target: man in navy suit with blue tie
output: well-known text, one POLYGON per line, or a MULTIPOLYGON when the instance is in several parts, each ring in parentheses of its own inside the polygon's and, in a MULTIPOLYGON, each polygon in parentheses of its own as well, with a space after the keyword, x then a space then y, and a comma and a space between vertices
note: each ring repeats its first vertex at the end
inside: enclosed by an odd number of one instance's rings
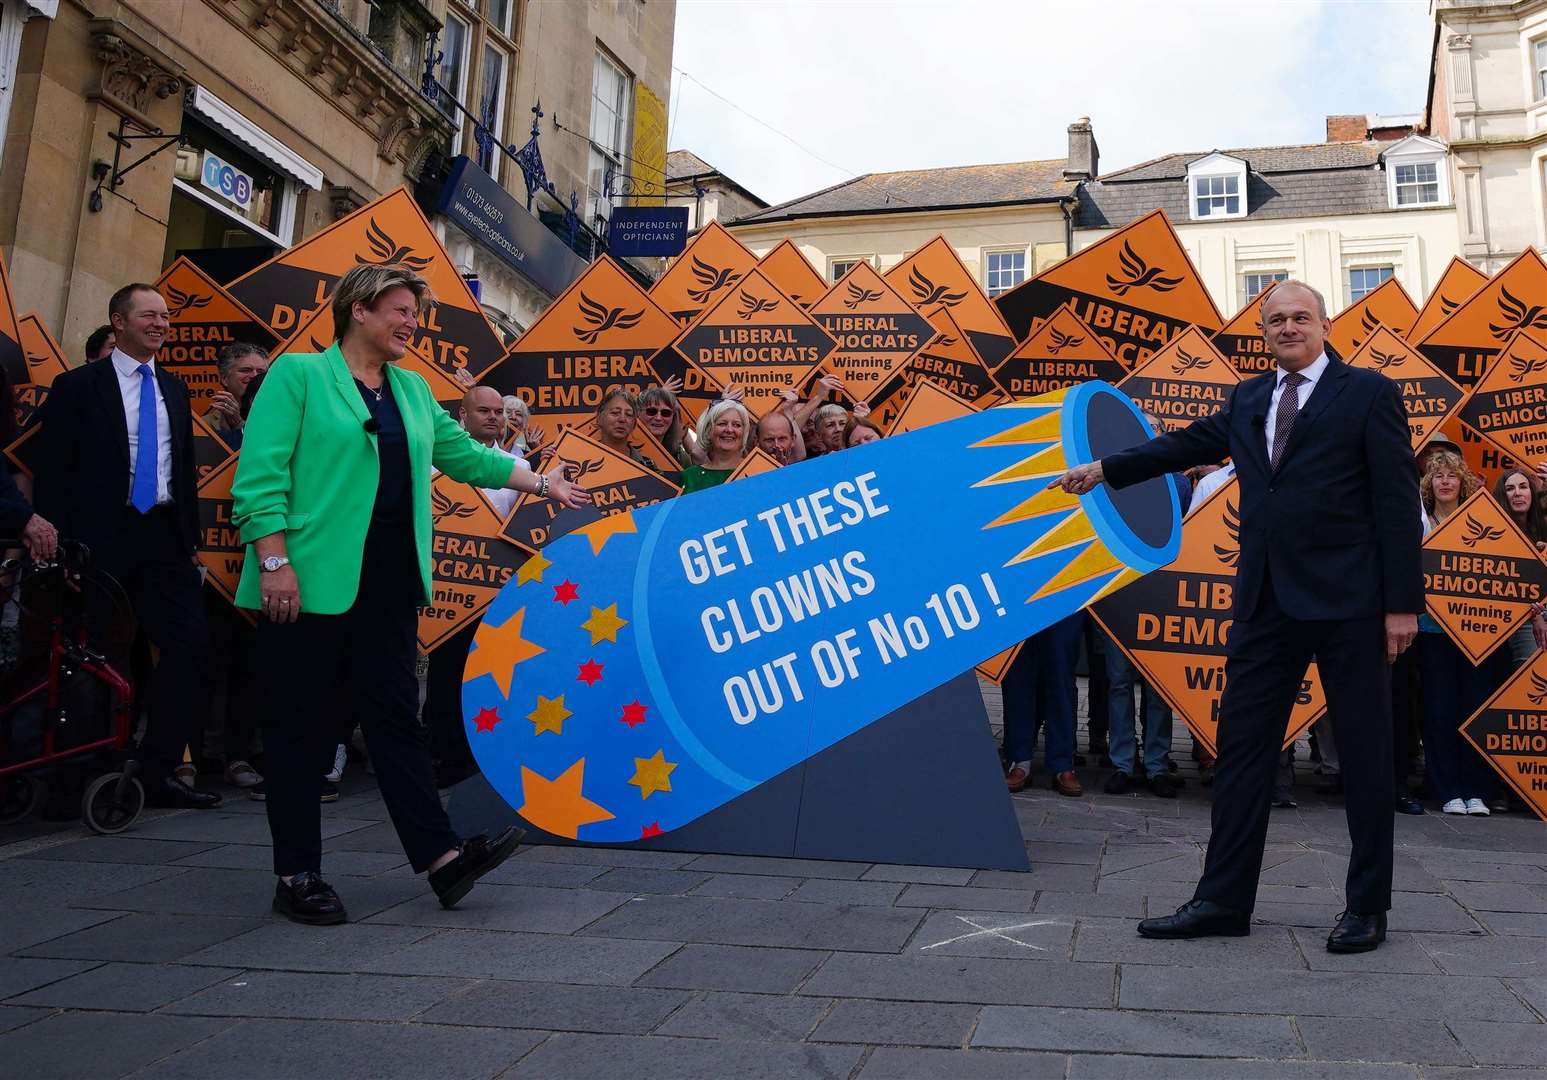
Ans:
POLYGON ((1261 303, 1261 323, 1277 368, 1238 384, 1222 410, 1189 426, 1068 472, 1054 483, 1082 495, 1104 482, 1117 489, 1162 474, 1231 457, 1240 480, 1241 546, 1221 713, 1211 835, 1204 870, 1193 899, 1173 915, 1141 921, 1138 933, 1155 939, 1248 934, 1263 854, 1276 763, 1287 721, 1310 659, 1317 659, 1342 758, 1351 849, 1344 911, 1326 946, 1333 952, 1367 952, 1384 941, 1391 893, 1394 794, 1388 664, 1411 645, 1424 606, 1419 495, 1407 421, 1396 384, 1379 373, 1350 367, 1324 350, 1329 324, 1324 299, 1312 287, 1293 281, 1280 284, 1261 303))
MULTIPOLYGON (((159 654, 144 697, 149 718, 136 755, 151 805, 203 808, 219 804, 220 795, 193 789, 174 776, 190 734, 203 724, 209 705, 208 637, 202 606, 201 581, 194 563, 199 531, 191 410, 186 384, 154 362, 169 330, 168 306, 153 286, 137 283, 120 288, 109 301, 109 318, 117 340, 111 355, 58 375, 39 413, 36 501, 64 538, 86 542, 96 565, 118 582, 138 624, 159 654)), ((97 589, 90 594, 99 641, 104 639, 114 600, 97 589)), ((125 673, 123 656, 112 660, 125 673)))

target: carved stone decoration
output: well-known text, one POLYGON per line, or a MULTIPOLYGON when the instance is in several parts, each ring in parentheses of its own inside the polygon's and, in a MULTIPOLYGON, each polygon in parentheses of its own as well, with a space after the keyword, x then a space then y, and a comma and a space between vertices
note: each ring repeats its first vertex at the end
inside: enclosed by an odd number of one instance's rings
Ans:
POLYGON ((363 206, 370 200, 365 195, 351 187, 340 185, 328 185, 327 193, 334 222, 339 220, 363 206))
POLYGON ((1457 50, 1470 49, 1472 45, 1472 34, 1449 34, 1446 40, 1448 49, 1457 50))
POLYGON ((381 124, 377 146, 378 156, 384 160, 390 162, 407 160, 410 144, 419 132, 417 117, 411 110, 404 108, 385 118, 381 124))
POLYGON ((148 113, 155 102, 179 95, 183 91, 185 83, 182 73, 143 53, 122 37, 109 32, 93 33, 94 55, 101 66, 98 86, 91 96, 148 129, 159 129, 148 113))

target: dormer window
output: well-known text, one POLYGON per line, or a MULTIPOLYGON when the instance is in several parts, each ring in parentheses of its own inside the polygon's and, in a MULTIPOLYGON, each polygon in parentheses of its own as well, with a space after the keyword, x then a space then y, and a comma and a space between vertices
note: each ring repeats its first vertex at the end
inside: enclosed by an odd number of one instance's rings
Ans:
POLYGON ((1188 167, 1189 213, 1192 220, 1208 220, 1245 217, 1247 210, 1247 192, 1246 161, 1216 152, 1194 162, 1188 167))
POLYGON ((1412 209, 1449 204, 1447 157, 1447 149, 1445 145, 1427 137, 1412 135, 1394 144, 1382 154, 1387 174, 1388 204, 1392 209, 1412 209))

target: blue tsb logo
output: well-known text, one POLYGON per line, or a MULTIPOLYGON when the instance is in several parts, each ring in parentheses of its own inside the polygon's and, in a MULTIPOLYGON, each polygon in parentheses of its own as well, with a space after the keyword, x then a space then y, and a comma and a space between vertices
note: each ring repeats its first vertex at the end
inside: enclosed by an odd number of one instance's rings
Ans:
POLYGON ((207 151, 204 155, 201 179, 203 186, 219 193, 229 200, 244 208, 250 204, 254 188, 253 179, 207 151))

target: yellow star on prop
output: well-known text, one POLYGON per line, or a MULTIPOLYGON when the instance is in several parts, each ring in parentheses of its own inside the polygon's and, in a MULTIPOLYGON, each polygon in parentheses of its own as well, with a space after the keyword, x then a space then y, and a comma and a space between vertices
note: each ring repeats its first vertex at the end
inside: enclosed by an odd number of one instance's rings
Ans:
POLYGON ((527 714, 527 719, 535 724, 534 736, 546 732, 551 732, 562 735, 563 721, 574 714, 564 706, 564 694, 550 699, 538 694, 536 708, 527 714))
POLYGON ((474 643, 476 647, 469 653, 464 670, 463 682, 468 682, 481 675, 492 675, 505 698, 509 697, 514 667, 544 652, 544 648, 521 637, 525 608, 520 608, 500 627, 493 627, 487 622, 481 624, 475 634, 474 643))
POLYGON ((517 811, 526 820, 555 835, 575 839, 581 825, 611 820, 615 816, 600 805, 585 798, 582 793, 585 758, 580 758, 555 779, 549 780, 526 766, 521 766, 521 778, 524 801, 517 811))
POLYGON ((541 583, 543 578, 543 572, 553 564, 540 554, 535 554, 518 568, 516 575, 518 585, 524 585, 533 581, 541 583))
POLYGON ((629 623, 617 616, 617 606, 615 602, 603 610, 592 606, 590 618, 581 624, 582 628, 591 633, 591 644, 595 645, 605 640, 617 643, 616 632, 629 623))
POLYGON ((636 772, 628 782, 640 788, 642 800, 657 791, 671 792, 669 775, 678 765, 664 760, 664 750, 659 748, 652 757, 647 759, 635 758, 636 772))
POLYGON ((590 543, 593 555, 599 555, 609 538, 615 535, 637 533, 631 511, 625 510, 618 513, 603 517, 589 524, 573 530, 574 533, 586 536, 590 543))

